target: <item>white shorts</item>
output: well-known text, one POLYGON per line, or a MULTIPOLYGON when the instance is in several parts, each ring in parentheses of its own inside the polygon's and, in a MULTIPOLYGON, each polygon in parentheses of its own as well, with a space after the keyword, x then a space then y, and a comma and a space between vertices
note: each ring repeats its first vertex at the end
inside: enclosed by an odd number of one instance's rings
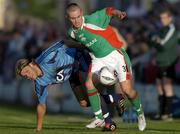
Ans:
POLYGON ((132 71, 131 66, 130 69, 128 67, 126 63, 125 56, 120 52, 122 51, 116 50, 113 51, 108 55, 102 58, 96 58, 94 55, 90 54, 92 59, 92 65, 89 71, 92 71, 90 72, 98 74, 101 68, 105 66, 109 68, 110 69, 112 69, 112 71, 116 71, 118 79, 119 79, 119 82, 122 82, 130 79, 132 71))

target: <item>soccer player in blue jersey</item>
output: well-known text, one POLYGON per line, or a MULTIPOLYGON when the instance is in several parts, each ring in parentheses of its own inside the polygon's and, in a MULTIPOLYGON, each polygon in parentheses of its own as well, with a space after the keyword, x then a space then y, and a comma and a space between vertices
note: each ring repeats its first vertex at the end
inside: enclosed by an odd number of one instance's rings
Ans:
MULTIPOLYGON (((31 60, 25 59, 21 59, 17 61, 16 68, 16 72, 17 74, 30 80, 34 80, 35 82, 35 89, 38 100, 37 111, 37 118, 36 131, 40 131, 42 129, 42 125, 44 114, 45 116, 46 107, 45 103, 47 95, 48 95, 47 86, 53 84, 62 83, 70 78, 72 72, 74 77, 74 71, 77 74, 75 66, 75 61, 79 54, 78 53, 77 49, 73 48, 68 48, 65 46, 63 41, 61 41, 56 43, 42 52, 42 54, 33 61, 31 60)), ((76 90, 74 92, 80 104, 80 105, 85 107, 89 105, 82 103, 88 101, 87 97, 83 97, 86 95, 81 93, 82 90, 76 90)), ((83 63, 84 61, 82 56, 79 56, 78 62, 81 62, 81 70, 86 71, 87 66, 86 63, 83 63)), ((80 82, 76 82, 76 86, 73 87, 75 87, 79 86, 80 82)), ((77 81, 77 77, 75 76, 75 77, 77 81)), ((111 123, 111 119, 109 119, 110 121, 111 123)), ((108 100, 107 98, 106 101, 108 100)))
POLYGON ((63 41, 56 43, 52 46, 47 49, 38 57, 33 61, 26 59, 20 59, 17 63, 16 68, 16 72, 17 74, 30 80, 34 80, 35 82, 35 89, 37 96, 38 100, 37 111, 37 125, 36 127, 37 131, 41 130, 42 128, 42 123, 43 119, 46 109, 45 103, 47 95, 48 95, 47 86, 51 84, 59 83, 63 83, 64 81, 68 80, 72 72, 73 67, 74 63, 74 58, 76 53, 76 49, 72 48, 67 49, 64 45, 63 41))

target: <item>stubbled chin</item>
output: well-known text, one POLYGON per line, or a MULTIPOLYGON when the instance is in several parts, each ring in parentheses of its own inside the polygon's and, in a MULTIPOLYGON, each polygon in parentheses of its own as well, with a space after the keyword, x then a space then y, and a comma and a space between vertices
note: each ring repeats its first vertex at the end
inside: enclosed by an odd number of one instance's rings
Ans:
POLYGON ((76 25, 75 24, 76 28, 80 28, 82 26, 80 25, 76 25))
POLYGON ((76 29, 79 29, 81 27, 77 26, 76 25, 76 29))

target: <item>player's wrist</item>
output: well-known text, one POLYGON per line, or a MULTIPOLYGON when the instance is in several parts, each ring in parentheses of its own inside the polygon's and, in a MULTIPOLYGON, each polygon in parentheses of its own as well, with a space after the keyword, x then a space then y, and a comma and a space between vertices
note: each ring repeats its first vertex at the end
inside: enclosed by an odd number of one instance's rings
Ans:
POLYGON ((121 11, 116 9, 114 9, 112 13, 113 16, 118 18, 122 20, 123 19, 126 17, 126 12, 121 11))

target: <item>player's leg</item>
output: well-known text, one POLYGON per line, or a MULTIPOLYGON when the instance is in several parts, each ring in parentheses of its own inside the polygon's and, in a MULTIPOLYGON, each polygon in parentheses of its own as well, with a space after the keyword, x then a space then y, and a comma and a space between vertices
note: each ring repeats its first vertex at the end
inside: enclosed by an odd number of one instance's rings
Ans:
POLYGON ((93 74, 92 72, 97 69, 92 68, 95 67, 95 63, 94 65, 92 60, 92 66, 90 65, 88 73, 85 84, 87 90, 88 96, 91 106, 92 109, 94 114, 95 114, 95 119, 96 117, 99 121, 99 122, 103 123, 103 116, 101 107, 101 103, 98 91, 94 85, 92 78, 93 80, 93 74))
MULTIPOLYGON (((79 86, 75 88, 74 87, 73 91, 76 97, 76 98, 81 106, 84 107, 89 107, 90 105, 87 94, 84 87, 83 89, 82 86, 79 86)), ((110 131, 114 131, 116 128, 115 123, 112 120, 110 116, 109 111, 107 107, 107 105, 104 99, 100 93, 101 105, 102 111, 105 123, 104 123, 99 127, 104 127, 106 123, 107 124, 114 125, 115 127, 112 128, 114 129, 110 131)), ((95 128, 97 127, 96 122, 97 122, 96 120, 98 119, 94 118, 92 122, 86 125, 87 128, 95 128)))
MULTIPOLYGON (((92 58, 92 62, 89 66, 88 64, 89 68, 88 66, 88 71, 85 83, 85 87, 86 87, 89 100, 89 101, 91 105, 91 107, 94 113, 96 118, 100 120, 103 120, 103 116, 101 108, 101 104, 100 99, 98 92, 93 83, 92 78, 94 72, 97 71, 99 70, 97 69, 101 69, 97 67, 100 65, 101 67, 101 64, 96 64, 99 62, 97 61, 96 60, 95 56, 93 60, 92 58)), ((77 59, 79 59, 80 67, 81 65, 83 69, 84 61, 86 62, 84 58, 86 58, 86 56, 83 56, 81 52, 80 55, 81 56, 77 59)), ((86 63, 85 65, 87 65, 86 63)))
MULTIPOLYGON (((123 101, 122 96, 121 94, 117 94, 113 91, 114 92, 106 92, 111 90, 115 89, 114 88, 114 86, 112 87, 111 88, 113 88, 113 89, 111 89, 109 88, 111 87, 107 87, 104 86, 100 84, 99 79, 97 75, 93 75, 93 82, 97 88, 99 93, 100 93, 101 105, 102 110, 104 119, 105 121, 105 128, 104 126, 103 131, 114 131, 116 129, 116 125, 112 120, 109 113, 109 109, 107 108, 107 104, 111 104, 109 103, 115 104, 115 106, 117 105, 120 110, 118 111, 124 111, 121 109, 124 109, 123 101)), ((91 122, 91 123, 86 126, 86 127, 90 128, 94 128, 95 124, 94 126, 94 121, 91 122)))
POLYGON ((123 116, 122 115, 125 109, 125 100, 126 96, 120 87, 120 84, 118 83, 117 82, 114 86, 114 90, 109 90, 113 92, 107 92, 111 95, 112 95, 116 108, 119 116, 123 116))
POLYGON ((118 93, 113 89, 117 87, 116 86, 112 86, 114 87, 106 87, 106 92, 103 92, 101 95, 104 99, 107 105, 108 104, 114 104, 114 105, 116 108, 119 115, 121 116, 124 111, 125 107, 124 108, 125 97, 122 93, 118 93))
MULTIPOLYGON (((80 64, 79 65, 78 70, 80 70, 79 75, 80 73, 79 77, 82 84, 83 82, 82 86, 83 84, 84 86, 85 80, 87 77, 87 73, 83 73, 83 76, 81 72, 82 71, 87 72, 88 70, 87 71, 87 66, 90 65, 91 59, 91 58, 87 52, 85 51, 79 53, 79 57, 76 58, 80 60, 78 60, 80 64)), ((109 117, 109 113, 105 102, 104 101, 104 97, 103 99, 100 95, 101 102, 101 106, 103 115, 105 122, 106 123, 111 123, 112 121, 110 115, 109 117)), ((89 124, 85 126, 88 128, 95 128, 97 125, 96 126, 97 122, 98 119, 94 118, 96 119, 94 120, 89 124)), ((84 90, 80 92, 84 92, 86 93, 82 95, 84 95, 86 99, 83 100, 88 100, 88 102, 89 102, 87 94, 87 92, 88 91, 84 90)), ((94 77, 93 79, 94 80, 93 82, 96 86, 96 82, 99 80, 96 81, 94 77)), ((85 103, 86 101, 81 100, 80 103, 82 102, 85 103)), ((94 59, 96 59, 95 56, 94 59)), ((96 68, 97 70, 99 69, 97 68, 96 68)), ((85 89, 84 87, 83 89, 85 89)), ((77 77, 76 78, 77 80, 77 77)), ((78 95, 77 96, 78 98, 78 95)))
POLYGON ((116 124, 112 121, 109 111, 107 104, 113 103, 111 102, 107 103, 107 99, 105 98, 108 98, 103 96, 109 96, 106 91, 106 87, 105 87, 99 83, 99 81, 98 76, 96 75, 97 77, 92 79, 95 80, 96 80, 96 87, 100 90, 98 90, 100 94, 101 103, 101 107, 102 109, 103 115, 105 122, 105 126, 103 127, 103 131, 115 131, 116 129, 116 124))
MULTIPOLYGON (((100 126, 105 128, 107 125, 112 126, 112 125, 114 126, 110 128, 113 128, 108 130, 109 131, 114 131, 116 129, 116 125, 115 124, 112 120, 110 116, 109 109, 108 111, 107 105, 104 99, 100 93, 101 105, 103 116, 105 123, 100 126)), ((93 128, 97 127, 96 122, 97 118, 95 118, 92 122, 85 126, 88 128, 93 128)))
POLYGON ((164 109, 164 113, 161 118, 164 120, 168 121, 172 121, 172 105, 173 91, 172 80, 169 78, 163 78, 163 84, 165 95, 165 102, 164 109))
POLYGON ((158 95, 159 107, 159 113, 155 115, 153 119, 157 120, 161 120, 161 116, 164 114, 165 106, 165 94, 163 84, 163 76, 165 69, 164 67, 157 67, 157 71, 156 86, 158 95))
POLYGON ((159 76, 156 80, 156 86, 158 95, 159 107, 159 112, 151 119, 157 120, 161 120, 161 117, 164 113, 165 101, 165 97, 164 93, 163 86, 162 78, 160 77, 159 76))
POLYGON ((118 108, 118 112, 121 112, 122 110, 122 106, 123 108, 124 104, 122 100, 121 96, 117 95, 119 94, 114 93, 114 91, 108 92, 108 91, 112 90, 108 88, 109 89, 104 89, 104 92, 101 92, 100 97, 101 95, 102 101, 101 99, 101 103, 104 103, 106 104, 107 114, 104 115, 105 121, 105 125, 103 129, 103 131, 114 131, 116 130, 116 126, 115 122, 113 122, 110 116, 109 111, 107 108, 107 104, 114 104, 114 106, 119 106, 118 108), (103 101, 104 99, 104 102, 103 101))
MULTIPOLYGON (((85 72, 73 72, 69 80, 74 94, 79 103, 82 107, 89 107, 90 105, 87 94, 87 92, 84 85, 86 77, 87 77, 87 73, 85 72)), ((115 127, 110 127, 113 128, 114 131, 116 127, 115 125, 112 120, 109 113, 108 109, 103 97, 102 97, 100 93, 101 104, 101 109, 102 107, 103 116, 105 121, 104 125, 103 123, 101 126, 101 127, 105 126, 105 124, 106 122, 106 124, 110 124, 115 126, 115 127)), ((98 126, 96 124, 98 119, 95 118, 92 122, 85 126, 88 128, 94 128, 98 126)), ((95 80, 94 83, 97 84, 98 80, 93 79, 95 80)), ((102 85, 101 87, 97 87, 100 88, 104 88, 102 85)))
MULTIPOLYGON (((92 68, 93 71, 91 72, 96 72, 96 73, 103 67, 107 65, 109 66, 107 63, 107 61, 110 61, 108 62, 110 65, 112 61, 111 60, 111 55, 110 57, 109 55, 105 57, 100 59, 100 61, 98 61, 99 59, 96 60, 95 58, 96 62, 95 60, 96 64, 96 66, 94 66, 93 70, 92 68)), ((115 127, 113 124, 112 126, 111 123, 105 123, 108 125, 106 125, 104 130, 112 130, 114 128, 115 130, 114 126, 115 127)), ((115 97, 114 98, 115 94, 111 94, 113 95, 109 95, 111 96, 110 100, 112 100, 113 98, 115 99, 111 102, 112 104, 114 100, 119 100, 120 97, 115 97)), ((98 82, 97 77, 98 76, 94 75, 93 76, 93 80, 96 78, 95 82, 96 81, 97 83, 97 80, 98 82), (97 76, 95 78, 94 76, 95 76, 97 76)), ((106 98, 105 99, 106 101, 106 98)))
POLYGON ((143 131, 145 129, 146 125, 146 123, 142 107, 141 102, 141 101, 137 92, 134 88, 133 86, 132 75, 132 70, 130 60, 126 52, 122 49, 121 50, 117 52, 119 53, 118 60, 119 58, 117 67, 118 66, 117 70, 119 82, 120 82, 120 86, 122 90, 126 95, 130 101, 132 105, 135 109, 138 116, 138 127, 140 131, 143 131))
MULTIPOLYGON (((111 119, 109 112, 107 108, 107 106, 105 102, 103 97, 100 95, 100 101, 98 102, 96 101, 95 103, 101 103, 101 105, 104 121, 105 119, 105 125, 111 126, 109 127, 112 128, 108 130, 110 131, 114 131, 116 128, 116 126, 111 119)), ((86 126, 86 127, 91 128, 95 128, 93 127, 98 126, 96 125, 99 119, 96 117, 96 119, 91 122, 91 123, 86 126)), ((98 80, 97 76, 98 77, 95 73, 93 76, 93 84, 96 84, 97 86, 98 80)), ((99 91, 99 92, 103 92, 101 91, 103 90, 99 91)), ((96 65, 98 65, 97 63, 96 65)), ((94 70, 96 70, 95 68, 94 70)), ((101 86, 100 88, 102 88, 101 86)))
POLYGON ((146 123, 142 107, 140 99, 137 92, 133 87, 131 83, 131 80, 128 80, 121 82, 121 84, 120 84, 122 89, 125 93, 130 101, 132 105, 135 109, 138 117, 138 127, 140 131, 143 131, 145 129, 146 125, 146 123))
POLYGON ((163 114, 162 119, 168 121, 172 121, 173 117, 172 119, 172 101, 174 93, 173 92, 173 82, 172 82, 175 75, 175 63, 173 63, 173 64, 166 68, 165 73, 163 73, 167 75, 163 77, 163 85, 165 97, 165 105, 164 116, 163 114))

